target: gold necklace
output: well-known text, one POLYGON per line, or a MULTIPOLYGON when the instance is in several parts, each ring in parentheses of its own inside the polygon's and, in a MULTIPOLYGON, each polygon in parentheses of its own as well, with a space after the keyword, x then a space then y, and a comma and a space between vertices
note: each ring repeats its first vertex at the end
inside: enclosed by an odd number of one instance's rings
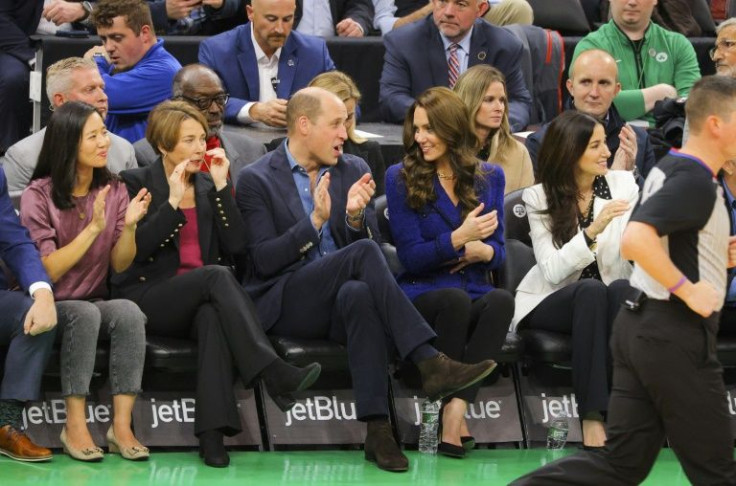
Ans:
POLYGON ((438 170, 436 172, 439 179, 453 180, 457 177, 456 176, 454 173, 450 174, 446 174, 438 170))

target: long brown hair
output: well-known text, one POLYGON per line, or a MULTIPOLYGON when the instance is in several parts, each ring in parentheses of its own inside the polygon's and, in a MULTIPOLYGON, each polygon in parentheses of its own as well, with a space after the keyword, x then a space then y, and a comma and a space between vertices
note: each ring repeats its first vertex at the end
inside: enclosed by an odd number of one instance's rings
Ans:
POLYGON ((575 235, 578 230, 577 205, 579 190, 575 181, 575 170, 589 143, 595 128, 600 122, 591 116, 575 110, 567 110, 557 117, 551 122, 545 134, 539 151, 538 160, 539 180, 542 184, 547 200, 547 210, 543 212, 551 217, 551 231, 555 245, 560 248, 575 235))
POLYGON ((466 70, 458 79, 453 90, 458 94, 470 111, 470 128, 476 134, 476 119, 488 89, 492 83, 497 82, 502 83, 506 99, 502 121, 500 127, 491 130, 486 140, 478 140, 481 147, 488 143, 492 143, 488 161, 509 162, 508 157, 516 148, 516 142, 512 136, 508 116, 508 95, 504 76, 498 69, 486 64, 478 64, 466 70))
POLYGON ((475 156, 478 144, 477 138, 470 128, 468 111, 464 103, 454 92, 444 87, 431 88, 419 95, 408 111, 404 122, 403 139, 405 154, 401 173, 407 188, 408 205, 414 210, 418 210, 427 204, 437 200, 433 182, 436 171, 436 164, 425 161, 421 149, 415 140, 414 113, 419 106, 426 111, 429 123, 435 133, 447 146, 448 158, 456 178, 455 190, 461 206, 463 217, 479 204, 474 185, 480 181, 480 162, 475 156))

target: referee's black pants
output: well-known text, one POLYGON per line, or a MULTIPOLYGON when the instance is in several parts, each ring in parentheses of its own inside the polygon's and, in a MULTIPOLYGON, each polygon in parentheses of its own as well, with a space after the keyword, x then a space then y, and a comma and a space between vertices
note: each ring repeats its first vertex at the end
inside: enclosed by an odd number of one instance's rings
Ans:
POLYGON ((609 406, 607 451, 603 453, 585 452, 556 461, 511 483, 515 485, 622 485, 639 484, 646 478, 666 437, 679 460, 690 482, 696 485, 736 485, 736 463, 734 459, 733 437, 720 364, 717 360, 715 343, 719 319, 718 313, 705 320, 682 304, 651 300, 644 303, 640 312, 622 310, 615 321, 611 344, 614 361, 613 387, 609 406))

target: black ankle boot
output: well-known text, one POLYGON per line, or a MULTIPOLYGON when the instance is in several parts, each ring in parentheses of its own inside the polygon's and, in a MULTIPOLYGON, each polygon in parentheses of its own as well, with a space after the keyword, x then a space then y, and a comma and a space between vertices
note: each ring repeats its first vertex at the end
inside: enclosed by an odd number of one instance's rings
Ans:
POLYGON ((396 442, 390 425, 388 420, 374 420, 367 423, 367 434, 365 444, 365 459, 372 462, 376 462, 379 468, 387 471, 396 472, 404 472, 408 470, 409 463, 408 458, 404 455, 396 442))
POLYGON ((224 446, 223 435, 219 430, 208 430, 200 434, 199 439, 200 444, 199 453, 200 457, 203 458, 205 464, 212 467, 227 467, 230 462, 229 456, 224 446))
POLYGON ((289 364, 278 358, 276 361, 264 369, 261 375, 265 388, 280 410, 286 412, 292 408, 296 403, 292 393, 304 390, 310 387, 318 378, 321 371, 321 367, 319 363, 312 363, 302 368, 297 367, 289 364))

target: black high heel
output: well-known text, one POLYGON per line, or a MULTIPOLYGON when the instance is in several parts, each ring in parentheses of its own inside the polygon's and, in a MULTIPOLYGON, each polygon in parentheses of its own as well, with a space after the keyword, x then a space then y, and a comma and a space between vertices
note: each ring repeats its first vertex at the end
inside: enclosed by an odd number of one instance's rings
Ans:
POLYGON ((465 446, 459 446, 442 441, 442 430, 443 426, 442 422, 442 418, 444 407, 444 403, 440 410, 438 432, 438 445, 437 452, 445 456, 459 459, 464 458, 466 453, 464 447, 465 446))

